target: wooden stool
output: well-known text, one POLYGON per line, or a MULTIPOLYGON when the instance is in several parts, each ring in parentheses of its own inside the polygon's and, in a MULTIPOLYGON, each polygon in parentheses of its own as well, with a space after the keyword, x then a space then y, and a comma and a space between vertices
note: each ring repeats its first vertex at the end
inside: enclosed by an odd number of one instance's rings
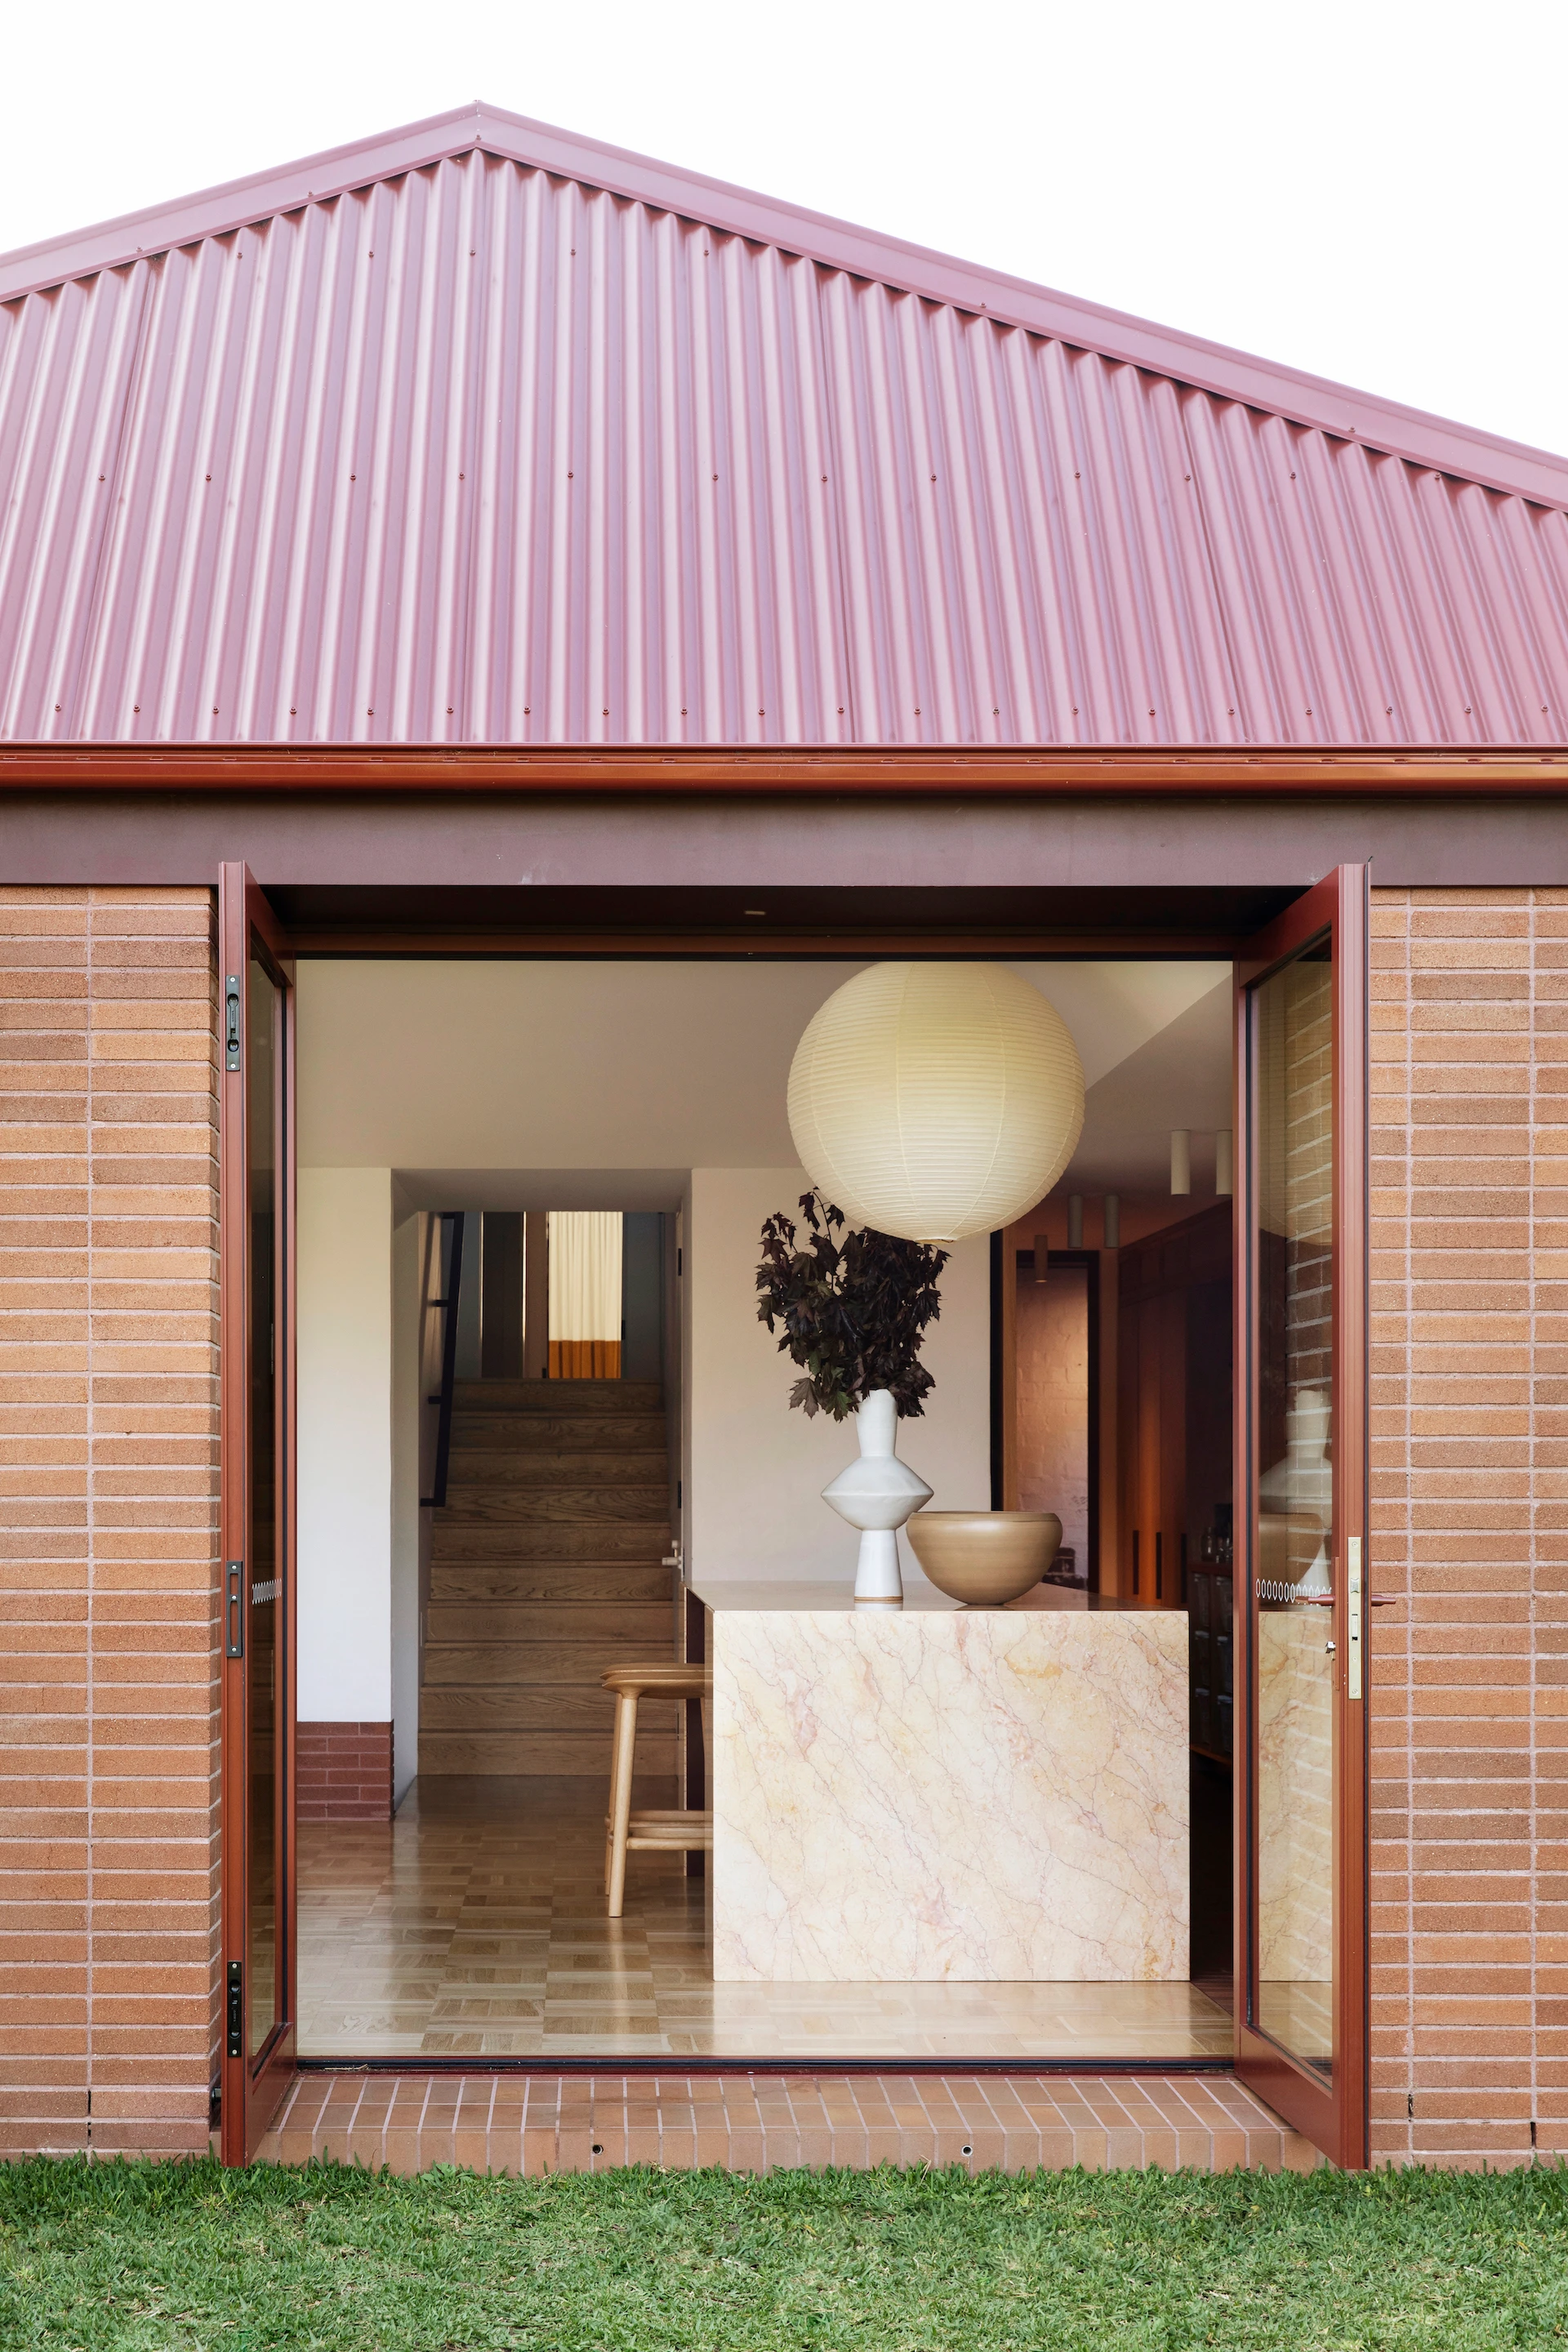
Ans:
POLYGON ((711 1668, 669 1661, 645 1661, 613 1666, 603 1675, 603 1686, 614 1693, 616 1700, 609 1811, 606 1821, 605 1876, 608 1917, 619 1918, 623 1914, 626 1852, 630 1849, 688 1850, 712 1846, 712 1811, 689 1810, 631 1811, 631 1796, 638 1700, 644 1695, 678 1700, 708 1698, 712 1689, 711 1668))

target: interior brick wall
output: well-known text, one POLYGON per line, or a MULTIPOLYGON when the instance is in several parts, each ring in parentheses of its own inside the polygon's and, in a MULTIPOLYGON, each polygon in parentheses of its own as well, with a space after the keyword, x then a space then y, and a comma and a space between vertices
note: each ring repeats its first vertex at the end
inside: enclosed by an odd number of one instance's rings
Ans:
POLYGON ((389 1820, 393 1811, 393 1726, 390 1721, 333 1722, 300 1720, 296 1727, 296 1817, 299 1822, 389 1820))
POLYGON ((1507 2164, 1568 2148, 1568 1918, 1563 1773, 1568 1761, 1568 1548, 1564 1541, 1568 1380, 1568 892, 1550 889, 1373 892, 1372 1009, 1372 1592, 1381 1601, 1370 1622, 1373 2143, 1374 2159, 1507 2164))
POLYGON ((204 2148, 217 2021, 216 1023, 211 895, 200 889, 0 889, 0 2153, 33 2148, 163 2151, 204 2148))

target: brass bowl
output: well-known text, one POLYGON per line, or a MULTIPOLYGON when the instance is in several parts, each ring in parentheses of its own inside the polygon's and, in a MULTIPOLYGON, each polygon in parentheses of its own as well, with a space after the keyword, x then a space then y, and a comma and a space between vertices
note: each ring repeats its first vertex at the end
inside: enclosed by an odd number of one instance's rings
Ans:
POLYGON ((963 1512, 921 1510, 910 1517, 904 1528, 926 1578, 945 1594, 968 1605, 1000 1605, 1025 1594, 1041 1580, 1061 1544, 1061 1521, 1057 1514, 1028 1512, 963 1512))

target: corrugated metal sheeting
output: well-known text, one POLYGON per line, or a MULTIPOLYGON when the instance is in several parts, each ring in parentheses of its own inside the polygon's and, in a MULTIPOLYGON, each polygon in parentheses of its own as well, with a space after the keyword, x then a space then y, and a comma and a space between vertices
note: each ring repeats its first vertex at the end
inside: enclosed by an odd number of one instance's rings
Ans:
POLYGON ((615 743, 1545 744, 1563 740, 1568 703, 1568 517, 1138 368, 477 149, 0 306, 0 734, 10 740, 615 743))

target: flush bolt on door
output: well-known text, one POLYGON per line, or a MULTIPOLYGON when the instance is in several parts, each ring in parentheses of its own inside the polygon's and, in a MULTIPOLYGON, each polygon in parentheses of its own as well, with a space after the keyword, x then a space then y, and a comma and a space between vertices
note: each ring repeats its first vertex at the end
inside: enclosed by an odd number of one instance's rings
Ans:
POLYGON ((238 977, 231 974, 226 980, 226 1070, 237 1073, 241 1066, 240 1011, 240 984, 238 977))

